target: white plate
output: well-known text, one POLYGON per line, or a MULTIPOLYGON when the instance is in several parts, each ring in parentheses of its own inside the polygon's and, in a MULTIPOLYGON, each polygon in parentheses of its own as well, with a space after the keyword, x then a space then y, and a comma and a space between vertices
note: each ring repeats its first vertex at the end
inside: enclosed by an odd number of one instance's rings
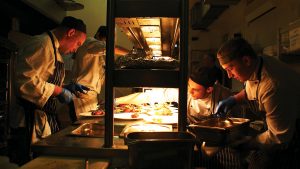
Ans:
POLYGON ((102 117, 106 114, 105 113, 101 115, 92 115, 92 112, 88 112, 84 113, 80 113, 79 115, 83 117, 102 117))
POLYGON ((150 123, 161 124, 174 124, 178 123, 178 114, 176 114, 178 113, 174 114, 171 116, 148 116, 144 118, 145 121, 150 123))
POLYGON ((139 114, 139 116, 134 118, 132 118, 132 114, 135 114, 133 113, 115 113, 114 116, 115 119, 130 120, 137 120, 142 119, 146 116, 143 114, 139 114))

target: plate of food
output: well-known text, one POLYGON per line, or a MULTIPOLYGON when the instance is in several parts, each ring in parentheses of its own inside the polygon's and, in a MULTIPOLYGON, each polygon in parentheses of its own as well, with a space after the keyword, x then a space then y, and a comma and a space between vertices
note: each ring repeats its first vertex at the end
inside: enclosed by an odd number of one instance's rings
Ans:
POLYGON ((144 120, 149 123, 160 124, 174 124, 178 123, 178 115, 179 114, 175 113, 171 116, 158 116, 160 115, 149 116, 145 117, 144 120))
POLYGON ((103 117, 105 114, 104 110, 98 109, 100 110, 95 110, 88 112, 78 114, 83 117, 103 117))
POLYGON ((114 115, 114 119, 129 120, 139 120, 144 118, 145 116, 144 114, 140 114, 135 112, 128 112, 126 113, 115 113, 114 115))
POLYGON ((139 105, 133 104, 118 104, 118 105, 114 107, 114 111, 117 113, 128 113, 135 112, 139 112, 141 111, 141 107, 139 105))

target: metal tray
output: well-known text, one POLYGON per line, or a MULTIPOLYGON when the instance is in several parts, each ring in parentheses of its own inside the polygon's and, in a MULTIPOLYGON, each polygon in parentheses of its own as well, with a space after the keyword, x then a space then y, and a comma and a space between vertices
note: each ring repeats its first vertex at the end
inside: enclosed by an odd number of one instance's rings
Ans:
POLYGON ((193 155, 195 142, 195 137, 191 134, 187 132, 134 132, 126 135, 125 141, 128 146, 129 156, 129 164, 130 168, 134 169, 147 168, 156 168, 173 169, 175 168, 188 169, 192 168, 193 155))
POLYGON ((247 134, 248 132, 250 120, 249 119, 241 118, 230 118, 226 119, 210 118, 211 119, 206 119, 197 123, 189 125, 188 128, 190 131, 196 135, 196 139, 201 142, 205 141, 208 145, 218 145, 216 146, 224 145, 228 144, 234 140, 238 139, 238 138, 247 134))

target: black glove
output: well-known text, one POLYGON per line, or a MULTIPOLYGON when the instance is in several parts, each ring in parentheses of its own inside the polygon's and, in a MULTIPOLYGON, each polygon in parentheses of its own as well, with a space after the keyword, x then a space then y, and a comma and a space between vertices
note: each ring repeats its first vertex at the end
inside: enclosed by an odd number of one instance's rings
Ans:
POLYGON ((91 90, 87 87, 78 83, 75 83, 73 82, 67 85, 62 86, 67 89, 71 92, 76 95, 77 93, 75 92, 86 93, 85 91, 87 91, 91 90))
POLYGON ((227 112, 232 109, 232 108, 236 103, 236 101, 234 97, 232 96, 229 97, 219 102, 216 109, 216 114, 215 112, 214 116, 219 117, 225 117, 227 112))
POLYGON ((57 96, 58 99, 61 103, 66 104, 70 103, 73 99, 73 97, 72 93, 68 90, 64 88, 62 88, 62 92, 58 95, 57 96))

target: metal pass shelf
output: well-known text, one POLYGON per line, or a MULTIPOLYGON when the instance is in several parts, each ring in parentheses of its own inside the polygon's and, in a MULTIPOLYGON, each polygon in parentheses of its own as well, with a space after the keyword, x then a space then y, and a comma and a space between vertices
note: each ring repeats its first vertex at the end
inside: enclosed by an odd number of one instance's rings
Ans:
POLYGON ((178 129, 180 131, 186 131, 187 93, 187 83, 188 61, 188 1, 184 0, 112 0, 108 2, 108 13, 107 17, 108 37, 106 54, 105 93, 105 108, 106 112, 105 121, 105 142, 104 147, 113 147, 113 125, 114 87, 150 87, 179 88, 179 106, 178 129), (161 38, 161 43, 162 53, 165 55, 175 55, 179 61, 179 69, 116 69, 115 66, 114 51, 115 44, 114 40, 116 24, 120 24, 120 21, 127 22, 123 24, 123 29, 130 40, 133 40, 134 45, 135 45, 149 51, 148 47, 145 43, 145 39, 141 38, 140 30, 136 23, 136 19, 150 19, 155 18, 160 20, 161 38), (174 52, 175 43, 178 43, 179 52, 174 52), (130 27, 131 21, 134 26, 130 27))

